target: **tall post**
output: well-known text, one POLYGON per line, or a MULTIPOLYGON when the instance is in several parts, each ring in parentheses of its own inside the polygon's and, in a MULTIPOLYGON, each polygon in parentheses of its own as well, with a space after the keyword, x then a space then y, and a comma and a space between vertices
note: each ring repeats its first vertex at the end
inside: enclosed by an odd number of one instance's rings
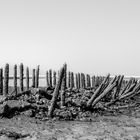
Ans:
POLYGON ((63 65, 64 71, 64 75, 62 80, 61 91, 61 107, 65 105, 65 96, 66 84, 66 80, 67 68, 66 64, 63 65))
POLYGON ((35 88, 35 69, 33 69, 32 72, 32 87, 35 88))
POLYGON ((49 84, 52 88, 52 70, 50 68, 49 73, 49 84))
POLYGON ((14 75, 13 80, 14 78, 14 89, 16 96, 17 94, 17 65, 14 65, 14 75))
POLYGON ((29 90, 29 68, 27 66, 26 71, 26 90, 29 90))
POLYGON ((77 77, 75 77, 76 79, 76 88, 79 89, 78 76, 78 74, 74 75, 77 77))
POLYGON ((69 70, 68 75, 68 86, 70 89, 71 83, 71 72, 69 70))
POLYGON ((74 76, 73 72, 70 72, 70 88, 73 89, 74 87, 74 76))
POLYGON ((0 95, 4 94, 3 93, 3 69, 1 67, 0 72, 0 95))
POLYGON ((78 87, 80 90, 81 86, 81 76, 79 72, 78 74, 78 87))
POLYGON ((35 88, 38 88, 39 84, 39 66, 37 66, 36 70, 35 83, 35 88))
POLYGON ((5 66, 4 79, 4 95, 7 96, 8 95, 9 81, 9 66, 8 62, 5 66))
POLYGON ((20 92, 23 92, 24 90, 24 86, 23 81, 24 75, 23 71, 24 73, 24 67, 22 62, 20 65, 20 92))
POLYGON ((88 73, 86 76, 87 83, 87 87, 91 87, 90 75, 88 73))
POLYGON ((81 73, 81 86, 84 90, 85 86, 85 74, 83 73, 81 73))
POLYGON ((56 84, 56 73, 57 72, 53 71, 53 85, 55 88, 56 84))

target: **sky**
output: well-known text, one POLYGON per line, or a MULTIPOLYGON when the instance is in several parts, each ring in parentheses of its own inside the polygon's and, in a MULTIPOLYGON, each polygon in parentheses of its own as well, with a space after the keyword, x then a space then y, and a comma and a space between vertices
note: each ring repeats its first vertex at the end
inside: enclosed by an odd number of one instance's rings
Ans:
POLYGON ((42 73, 50 68, 58 70, 66 61, 68 69, 74 72, 81 72, 98 75, 105 75, 109 73, 112 75, 121 74, 127 75, 140 76, 140 0, 0 0, 0 67, 3 67, 7 62, 11 66, 22 63, 26 66, 33 68, 39 65, 42 73))

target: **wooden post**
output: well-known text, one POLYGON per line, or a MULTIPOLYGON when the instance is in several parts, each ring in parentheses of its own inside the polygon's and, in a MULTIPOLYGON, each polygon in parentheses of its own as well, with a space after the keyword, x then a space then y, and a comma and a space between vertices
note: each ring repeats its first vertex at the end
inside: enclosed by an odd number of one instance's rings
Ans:
POLYGON ((26 71, 26 90, 29 90, 29 68, 27 66, 26 71))
POLYGON ((78 87, 80 90, 81 86, 81 76, 79 72, 78 74, 78 87))
POLYGON ((24 91, 24 87, 23 83, 24 73, 23 74, 24 70, 24 67, 22 62, 20 65, 20 92, 23 92, 24 91))
POLYGON ((73 89, 74 87, 74 75, 72 71, 70 74, 70 88, 73 89))
POLYGON ((35 83, 35 88, 38 88, 39 84, 39 66, 37 66, 36 70, 35 83))
POLYGON ((68 88, 70 88, 71 84, 71 72, 69 70, 68 75, 68 88))
POLYGON ((61 90, 61 107, 65 106, 65 95, 66 85, 66 81, 67 67, 65 63, 63 67, 64 69, 64 73, 62 81, 61 90))
POLYGON ((79 89, 78 76, 78 74, 74 75, 76 76, 76 88, 79 89))
POLYGON ((35 88, 35 69, 33 69, 32 72, 32 87, 35 88))
POLYGON ((86 76, 87 85, 85 86, 90 87, 91 87, 90 75, 88 73, 86 76))
POLYGON ((52 70, 50 68, 49 73, 49 84, 51 88, 52 86, 52 70))
POLYGON ((16 96, 17 94, 17 65, 14 65, 14 75, 13 80, 14 78, 14 89, 16 96))
POLYGON ((81 73, 81 88, 83 88, 84 90, 85 86, 85 77, 84 73, 81 73))
POLYGON ((53 85, 55 88, 56 84, 56 73, 57 72, 53 71, 53 85))
POLYGON ((0 95, 4 94, 3 93, 3 69, 1 67, 0 72, 0 95))
POLYGON ((9 81, 9 66, 8 62, 5 66, 4 79, 4 96, 7 96, 8 95, 9 81))
POLYGON ((92 87, 95 88, 95 76, 92 76, 92 87))
POLYGON ((64 64, 65 74, 64 78, 65 82, 65 88, 67 88, 67 64, 66 63, 64 64))

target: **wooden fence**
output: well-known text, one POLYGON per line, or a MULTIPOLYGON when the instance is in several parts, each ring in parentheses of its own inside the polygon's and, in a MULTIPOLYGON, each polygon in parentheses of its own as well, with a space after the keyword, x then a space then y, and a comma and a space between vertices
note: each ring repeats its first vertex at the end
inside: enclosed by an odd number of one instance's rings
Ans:
MULTIPOLYGON (((29 72, 29 67, 24 68, 24 65, 21 63, 18 68, 18 66, 16 65, 14 65, 13 70, 13 76, 9 76, 9 64, 6 64, 5 67, 0 69, 0 94, 2 95, 6 95, 11 92, 13 91, 17 94, 18 92, 22 92, 29 89, 30 87, 37 88, 39 87, 39 80, 41 77, 40 76, 39 71, 40 73, 40 67, 38 66, 37 65, 36 69, 32 69, 31 75, 29 72), (10 90, 11 86, 10 84, 9 86, 9 79, 13 79, 12 91, 10 90), (19 67, 19 76, 17 73, 19 67), (17 80, 19 80, 19 85, 17 84, 17 80), (32 81, 28 80, 31 79, 32 79, 32 81), (30 83, 31 82, 33 83, 30 83)), ((79 89, 84 89, 95 88, 99 86, 101 84, 105 77, 103 76, 96 76, 94 75, 92 76, 88 74, 80 73, 75 73, 67 70, 67 65, 65 65, 66 67, 66 74, 65 78, 66 82, 66 88, 74 89, 72 88, 79 89)), ((46 71, 46 76, 41 78, 46 78, 45 79, 44 82, 46 82, 45 87, 55 87, 56 85, 59 74, 59 71, 55 71, 51 69, 50 69, 46 71)), ((123 82, 125 83, 128 81, 124 80, 123 82)))

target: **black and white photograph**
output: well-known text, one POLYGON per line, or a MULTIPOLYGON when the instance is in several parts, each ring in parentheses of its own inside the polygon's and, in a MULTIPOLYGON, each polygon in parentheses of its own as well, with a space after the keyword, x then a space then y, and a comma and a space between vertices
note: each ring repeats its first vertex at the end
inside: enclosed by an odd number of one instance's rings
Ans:
POLYGON ((140 140, 140 0, 0 0, 0 140, 140 140))

